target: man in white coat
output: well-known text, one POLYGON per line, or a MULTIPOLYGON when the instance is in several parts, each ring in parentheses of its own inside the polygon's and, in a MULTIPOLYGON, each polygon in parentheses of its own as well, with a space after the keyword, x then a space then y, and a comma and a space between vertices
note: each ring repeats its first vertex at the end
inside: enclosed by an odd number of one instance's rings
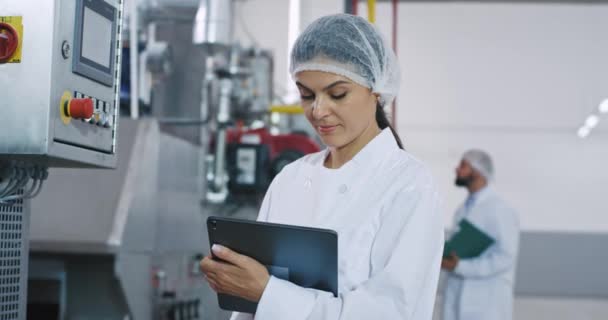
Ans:
POLYGON ((442 269, 448 273, 443 299, 443 320, 508 320, 512 319, 514 281, 519 241, 519 224, 517 214, 497 194, 490 185, 494 171, 491 158, 487 153, 479 150, 471 150, 465 153, 456 171, 456 186, 467 187, 469 195, 465 202, 456 212, 454 222, 456 227, 462 219, 466 219, 493 238, 495 242, 479 256, 471 259, 461 259, 453 253, 442 261, 442 269))

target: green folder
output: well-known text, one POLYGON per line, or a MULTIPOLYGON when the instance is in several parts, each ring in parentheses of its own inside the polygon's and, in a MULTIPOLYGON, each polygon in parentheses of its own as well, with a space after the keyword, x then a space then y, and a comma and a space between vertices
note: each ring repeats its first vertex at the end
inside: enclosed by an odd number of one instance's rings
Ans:
POLYGON ((452 251, 462 259, 473 258, 478 256, 494 243, 494 239, 478 228, 465 219, 463 219, 459 224, 460 230, 455 234, 445 243, 444 248, 443 256, 448 257, 452 251))

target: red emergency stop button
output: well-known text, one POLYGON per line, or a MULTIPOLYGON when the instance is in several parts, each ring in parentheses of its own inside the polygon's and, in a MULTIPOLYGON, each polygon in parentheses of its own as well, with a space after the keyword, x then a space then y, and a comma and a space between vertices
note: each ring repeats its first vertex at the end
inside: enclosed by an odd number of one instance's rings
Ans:
POLYGON ((93 100, 88 98, 74 98, 69 100, 68 105, 68 116, 77 119, 88 119, 92 117, 94 112, 93 100))
POLYGON ((7 23, 0 22, 0 63, 6 62, 12 57, 16 50, 18 46, 19 41, 19 37, 17 32, 12 26, 7 23))

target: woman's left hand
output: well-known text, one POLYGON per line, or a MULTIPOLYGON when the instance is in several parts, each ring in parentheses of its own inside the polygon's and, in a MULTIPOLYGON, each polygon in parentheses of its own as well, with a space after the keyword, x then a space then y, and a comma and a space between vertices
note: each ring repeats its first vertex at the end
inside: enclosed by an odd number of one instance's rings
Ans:
POLYGON ((213 245, 212 249, 215 256, 222 261, 213 260, 210 256, 205 257, 200 264, 201 269, 205 274, 208 281, 212 289, 219 293, 240 297, 253 302, 259 302, 270 277, 267 268, 255 260, 247 256, 239 254, 225 247, 218 245, 213 245))

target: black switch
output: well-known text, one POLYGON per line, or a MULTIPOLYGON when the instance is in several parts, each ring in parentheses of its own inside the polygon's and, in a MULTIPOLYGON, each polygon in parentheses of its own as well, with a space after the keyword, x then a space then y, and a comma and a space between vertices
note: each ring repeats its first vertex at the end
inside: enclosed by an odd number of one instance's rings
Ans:
POLYGON ((194 319, 199 319, 200 315, 199 314, 200 303, 200 299, 196 299, 194 302, 194 319))
POLYGON ((184 303, 185 315, 187 320, 191 320, 192 318, 191 302, 189 301, 188 301, 184 303))
POLYGON ((171 305, 167 312, 167 319, 170 320, 177 320, 177 311, 175 305, 171 305))
POLYGON ((182 302, 178 302, 177 307, 179 311, 178 313, 179 315, 178 319, 181 320, 185 320, 185 304, 182 302))
POLYGON ((163 299, 172 299, 176 297, 176 292, 174 291, 163 291, 161 295, 163 299))

